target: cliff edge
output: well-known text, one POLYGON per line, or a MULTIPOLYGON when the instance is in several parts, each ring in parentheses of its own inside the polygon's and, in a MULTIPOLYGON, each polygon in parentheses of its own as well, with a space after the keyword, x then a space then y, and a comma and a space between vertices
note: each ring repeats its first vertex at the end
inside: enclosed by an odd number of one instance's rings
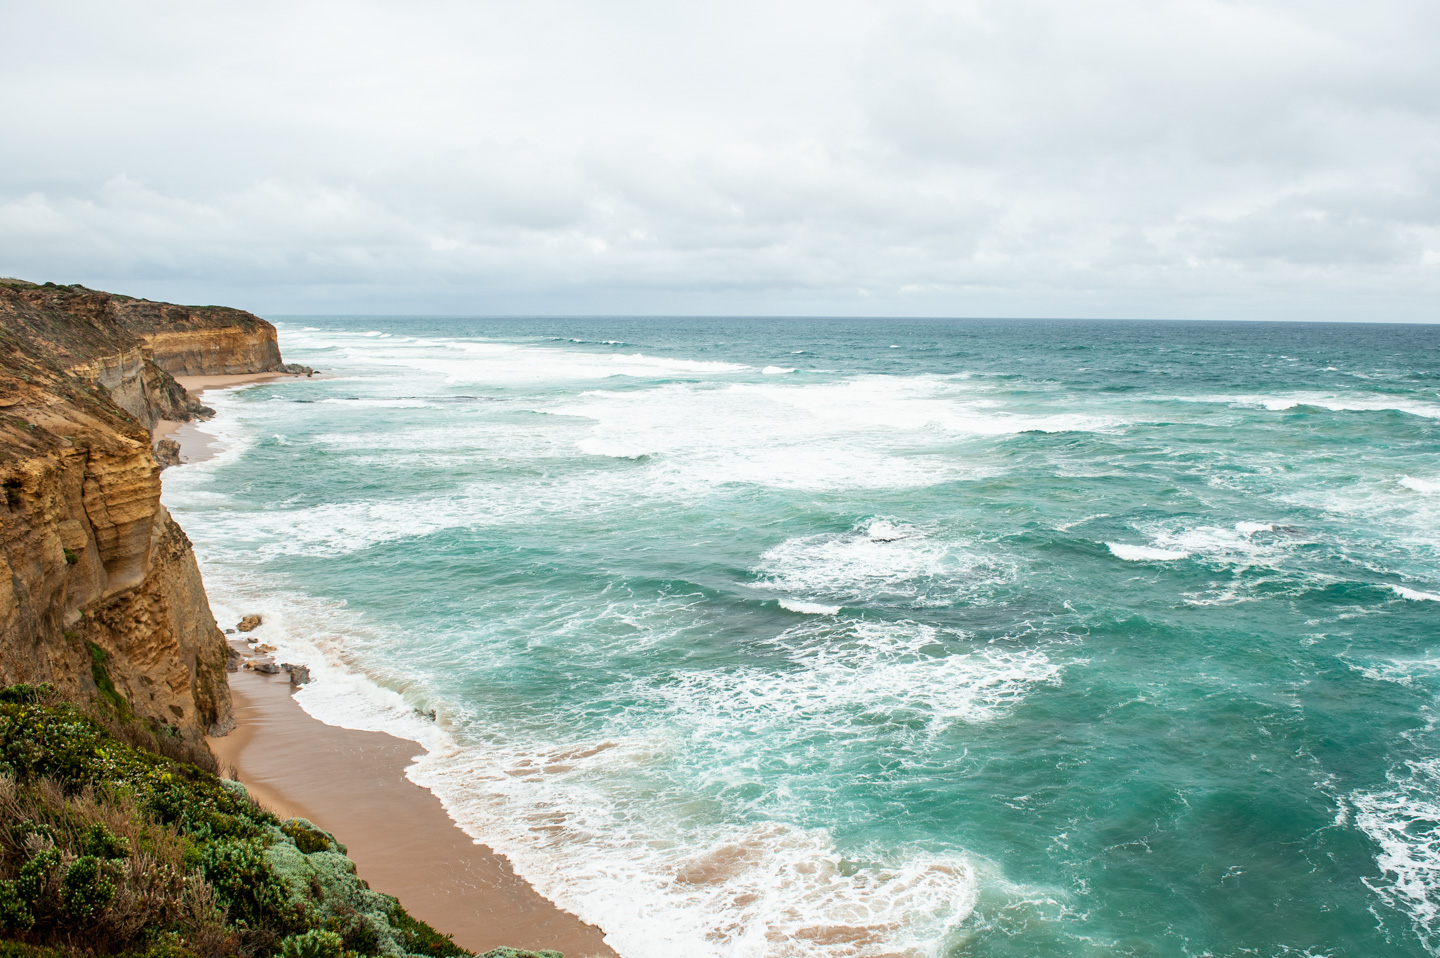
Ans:
POLYGON ((75 287, 0 281, 0 643, 0 684, 50 682, 67 695, 98 696, 120 712, 131 712, 191 739, 227 732, 233 725, 226 671, 228 647, 209 607, 190 542, 160 503, 160 467, 152 450, 150 430, 161 419, 185 421, 209 413, 176 382, 173 376, 304 370, 282 365, 274 326, 242 310, 161 304, 75 287))

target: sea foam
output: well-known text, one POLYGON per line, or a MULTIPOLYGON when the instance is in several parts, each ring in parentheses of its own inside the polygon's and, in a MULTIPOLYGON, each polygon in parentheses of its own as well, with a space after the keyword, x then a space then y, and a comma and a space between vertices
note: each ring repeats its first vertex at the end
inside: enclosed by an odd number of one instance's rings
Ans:
POLYGON ((835 615, 841 611, 841 606, 835 605, 828 605, 791 599, 781 599, 778 604, 782 608, 796 613, 818 615, 835 615))
POLYGON ((1405 599, 1413 601, 1435 601, 1440 602, 1440 595, 1432 593, 1410 589, 1404 586, 1392 585, 1391 588, 1395 594, 1405 599))
POLYGON ((1384 902, 1408 915, 1419 938, 1432 954, 1440 950, 1440 797, 1440 760, 1428 759, 1409 762, 1389 774, 1388 788, 1353 793, 1349 799, 1355 810, 1355 824, 1379 847, 1375 859, 1381 875, 1360 879, 1384 902))
POLYGON ((515 753, 504 747, 423 759, 411 778, 437 792, 453 817, 509 857, 543 894, 575 913, 602 920, 608 942, 627 958, 669 958, 677 954, 714 958, 855 958, 862 956, 930 954, 971 913, 979 891, 974 869, 964 857, 916 853, 852 860, 838 849, 827 831, 781 824, 674 823, 664 832, 618 809, 633 806, 598 803, 617 764, 651 761, 648 751, 620 741, 515 753))
POLYGON ((1363 392, 1348 394, 1302 392, 1283 395, 1251 395, 1204 397, 1196 401, 1225 402, 1243 405, 1258 406, 1271 411, 1290 411, 1300 407, 1310 407, 1335 412, 1398 412, 1423 418, 1440 419, 1440 403, 1418 401, 1379 393, 1363 392))
POLYGON ((758 587, 854 602, 928 598, 942 602, 980 594, 1014 577, 1014 567, 1006 558, 968 549, 963 541, 931 537, 917 528, 885 519, 870 519, 857 524, 849 533, 795 537, 766 550, 756 567, 758 587))
POLYGON ((1106 546, 1114 556, 1126 561, 1168 561, 1184 559, 1191 554, 1185 551, 1111 542, 1105 542, 1106 546))

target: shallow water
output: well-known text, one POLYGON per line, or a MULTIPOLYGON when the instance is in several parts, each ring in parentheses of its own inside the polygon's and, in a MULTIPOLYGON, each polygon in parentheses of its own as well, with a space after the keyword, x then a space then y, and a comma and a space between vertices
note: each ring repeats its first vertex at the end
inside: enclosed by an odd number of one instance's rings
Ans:
POLYGON ((1427 955, 1440 950, 1440 416, 1440 327, 1148 323, 591 319, 587 320, 300 319, 279 323, 285 356, 335 375, 208 394, 224 453, 165 473, 165 501, 195 542, 219 618, 262 612, 261 637, 316 668, 301 704, 326 721, 412 736, 433 750, 411 773, 547 895, 603 927, 624 956, 1427 955))

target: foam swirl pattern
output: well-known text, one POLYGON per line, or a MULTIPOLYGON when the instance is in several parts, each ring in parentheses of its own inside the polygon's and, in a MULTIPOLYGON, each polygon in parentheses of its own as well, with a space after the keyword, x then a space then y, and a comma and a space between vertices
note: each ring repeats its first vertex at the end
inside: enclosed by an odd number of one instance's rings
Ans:
POLYGON ((285 356, 335 375, 214 394, 218 457, 166 472, 165 501, 192 538, 221 621, 260 611, 262 637, 317 674, 299 701, 322 720, 413 737, 430 751, 410 770, 471 833, 503 851, 543 893, 601 926, 626 958, 804 958, 1267 955, 1412 956, 1440 954, 1440 605, 1440 327, 880 321, 310 319, 279 323, 285 356))

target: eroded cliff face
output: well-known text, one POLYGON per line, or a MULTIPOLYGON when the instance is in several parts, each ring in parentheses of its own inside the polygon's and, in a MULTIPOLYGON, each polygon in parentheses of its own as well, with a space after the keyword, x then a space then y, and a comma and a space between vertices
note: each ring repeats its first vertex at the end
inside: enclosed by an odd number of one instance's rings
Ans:
POLYGON ((282 370, 282 363, 274 326, 250 313, 222 307, 188 307, 129 299, 118 299, 115 306, 116 320, 139 338, 158 367, 173 376, 234 374, 282 370))
POLYGON ((0 533, 0 682, 48 681, 73 694, 100 694, 107 679, 133 712, 192 737, 226 732, 233 724, 225 666, 229 650, 211 612, 190 543, 160 503, 160 470, 151 448, 149 429, 161 418, 186 420, 202 409, 170 375, 256 372, 280 366, 274 327, 245 312, 212 308, 194 309, 130 300, 80 288, 0 284, 0 533))
POLYGON ((277 369, 281 364, 274 328, 267 325, 266 330, 227 329, 182 331, 158 333, 146 337, 146 343, 151 350, 156 364, 173 376, 241 373, 277 369))

